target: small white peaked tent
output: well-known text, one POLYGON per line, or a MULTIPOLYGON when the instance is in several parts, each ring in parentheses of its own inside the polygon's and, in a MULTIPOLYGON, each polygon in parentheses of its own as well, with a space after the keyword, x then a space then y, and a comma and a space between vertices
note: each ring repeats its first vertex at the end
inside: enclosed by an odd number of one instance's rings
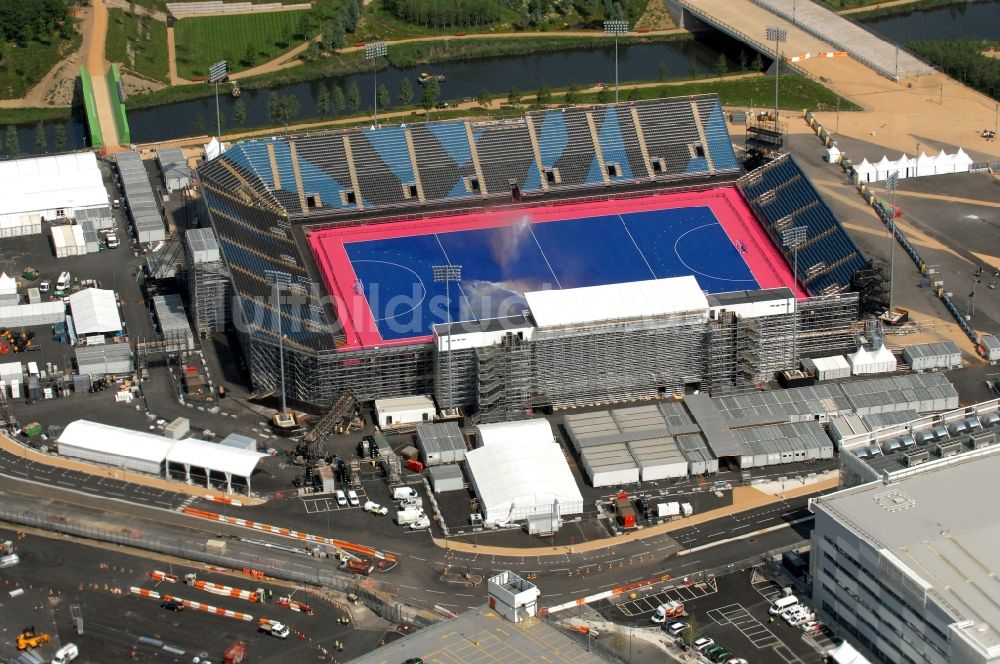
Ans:
POLYGON ((836 144, 831 144, 827 150, 826 161, 832 164, 840 163, 842 158, 842 154, 836 144))
POLYGON ((929 156, 922 152, 916 159, 916 176, 921 177, 935 174, 935 161, 934 157, 929 156))
POLYGON ((874 182, 876 177, 876 169, 865 157, 861 163, 857 164, 853 167, 859 178, 859 181, 864 182, 874 182))
POLYGON ((874 165, 876 172, 876 179, 879 181, 886 180, 890 174, 896 170, 895 162, 889 160, 884 154, 882 159, 874 165))
POLYGON ((209 143, 205 144, 204 148, 205 150, 205 158, 206 162, 210 161, 220 156, 224 149, 223 144, 219 141, 217 137, 212 137, 209 143))
POLYGON ((872 373, 873 361, 871 353, 862 347, 861 347, 854 353, 846 355, 848 362, 851 366, 851 371, 852 375, 859 375, 867 373, 872 373))
POLYGON ((936 174, 954 173, 954 163, 952 155, 948 154, 942 149, 935 159, 935 170, 936 174))
POLYGON ((971 165, 972 165, 973 161, 962 148, 959 148, 953 157, 954 169, 955 173, 964 172, 968 172, 971 165))
POLYGON ((900 179, 915 177, 915 160, 910 158, 904 152, 894 164, 896 170, 898 171, 900 179))
POLYGON ((871 357, 873 365, 873 371, 870 373, 879 373, 896 371, 897 365, 897 361, 894 354, 885 346, 881 345, 879 348, 871 353, 871 357))

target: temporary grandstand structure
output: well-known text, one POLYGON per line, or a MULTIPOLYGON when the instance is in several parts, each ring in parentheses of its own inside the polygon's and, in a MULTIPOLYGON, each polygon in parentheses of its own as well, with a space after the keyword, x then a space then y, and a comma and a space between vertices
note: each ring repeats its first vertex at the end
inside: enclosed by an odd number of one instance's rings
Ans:
POLYGON ((69 303, 75 331, 78 336, 100 334, 114 334, 122 332, 122 322, 117 303, 115 292, 111 290, 88 288, 69 295, 69 303))
MULTIPOLYGON (((490 199, 509 202, 514 194, 539 198, 558 193, 617 195, 627 187, 729 183, 739 170, 718 98, 712 94, 598 107, 532 111, 523 117, 496 122, 447 121, 402 127, 359 129, 243 141, 197 170, 208 214, 234 287, 233 322, 239 329, 252 383, 261 394, 279 389, 277 317, 281 316, 289 398, 327 407, 347 388, 361 400, 433 393, 441 406, 463 406, 476 411, 480 421, 518 420, 537 407, 621 401, 707 387, 754 384, 773 364, 791 362, 788 341, 777 345, 781 350, 768 357, 771 337, 789 339, 790 318, 728 328, 723 335, 707 337, 706 320, 637 321, 548 328, 533 338, 534 322, 520 315, 501 321, 480 320, 483 335, 492 335, 490 343, 444 351, 450 332, 437 325, 434 340, 364 347, 341 328, 339 316, 350 315, 331 306, 313 279, 310 256, 303 256, 293 236, 294 224, 357 222, 374 216, 387 221, 389 212, 431 214, 434 209, 490 199), (283 298, 275 308, 273 283, 276 278, 297 297, 283 298), (760 357, 737 355, 737 348, 757 350, 760 357), (608 366, 619 367, 608 381, 608 366)), ((840 301, 800 302, 800 332, 821 355, 846 351, 843 336, 857 310, 857 299, 842 294, 840 301)), ((834 280, 818 277, 820 293, 834 280)), ((824 236, 815 241, 824 245, 840 240, 824 236)))
POLYGON ((540 443, 507 438, 481 447, 466 453, 466 462, 472 486, 478 498, 485 524, 503 526, 512 522, 540 518, 548 520, 551 531, 557 530, 563 517, 581 514, 583 510, 583 499, 559 445, 553 442, 540 443))
POLYGON ((79 210, 108 206, 108 196, 94 151, 82 151, 58 155, 18 159, 0 162, 0 179, 4 184, 4 194, 0 199, 0 238, 41 233, 41 219, 52 221, 64 218, 74 218, 79 210))
POLYGON ((60 455, 96 462, 123 469, 176 479, 180 479, 189 483, 197 482, 205 486, 220 486, 229 491, 239 490, 249 491, 251 477, 264 454, 195 439, 174 440, 157 435, 84 420, 75 420, 67 425, 57 440, 57 448, 60 455))

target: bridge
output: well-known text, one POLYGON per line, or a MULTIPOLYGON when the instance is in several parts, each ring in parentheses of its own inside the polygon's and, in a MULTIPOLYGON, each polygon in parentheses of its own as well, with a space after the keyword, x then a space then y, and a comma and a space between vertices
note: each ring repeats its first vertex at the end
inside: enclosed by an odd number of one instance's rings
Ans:
POLYGON ((110 153, 117 152, 121 144, 128 145, 131 141, 124 103, 124 93, 117 65, 113 64, 109 67, 105 60, 105 42, 108 18, 108 12, 103 0, 93 0, 94 25, 84 49, 85 57, 80 73, 82 85, 85 112, 91 146, 110 153))
MULTIPOLYGON (((765 26, 774 26, 787 30, 787 42, 779 49, 785 58, 796 57, 795 68, 813 75, 813 65, 839 52, 850 56, 850 60, 860 64, 881 76, 897 82, 902 79, 934 73, 933 68, 909 53, 869 32, 859 25, 809 0, 665 0, 679 25, 691 24, 691 19, 711 26, 751 46, 765 54, 774 54, 776 44, 766 42, 765 26)), ((840 68, 851 68, 846 63, 840 68)))

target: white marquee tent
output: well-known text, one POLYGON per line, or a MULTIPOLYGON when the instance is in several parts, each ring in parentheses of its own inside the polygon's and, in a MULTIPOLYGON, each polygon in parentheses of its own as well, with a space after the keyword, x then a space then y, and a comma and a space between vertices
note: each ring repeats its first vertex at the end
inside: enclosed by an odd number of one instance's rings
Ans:
POLYGON ((861 182, 874 182, 876 179, 876 168, 865 158, 860 163, 853 166, 854 170, 857 174, 861 182))
POLYGON ((89 288, 70 295, 69 297, 74 326, 77 335, 117 333, 122 331, 122 325, 114 291, 102 289, 89 288))
POLYGON ((466 453, 466 462, 473 487, 479 499, 485 522, 491 525, 505 525, 513 521, 522 521, 532 517, 551 515, 554 520, 571 515, 581 514, 583 510, 583 499, 560 446, 555 443, 510 439, 496 441, 466 453))
POLYGON ((518 441, 534 444, 554 443, 554 438, 551 426, 547 420, 542 418, 502 423, 478 425, 476 429, 477 433, 477 446, 481 447, 499 442, 518 441))
POLYGON ((916 177, 954 173, 968 172, 973 161, 961 147, 953 154, 949 154, 942 149, 936 156, 929 156, 923 152, 915 158, 904 154, 894 162, 884 155, 874 166, 865 158, 860 163, 852 166, 860 182, 866 182, 885 181, 892 172, 898 172, 899 178, 916 177))
POLYGON ((86 151, 73 153, 0 162, 0 180, 4 185, 4 194, 0 199, 0 231, 8 231, 12 234, 40 233, 40 218, 74 217, 77 210, 104 206, 108 206, 108 194, 103 182, 95 153, 86 151), (13 233, 14 229, 27 230, 23 233, 13 233))

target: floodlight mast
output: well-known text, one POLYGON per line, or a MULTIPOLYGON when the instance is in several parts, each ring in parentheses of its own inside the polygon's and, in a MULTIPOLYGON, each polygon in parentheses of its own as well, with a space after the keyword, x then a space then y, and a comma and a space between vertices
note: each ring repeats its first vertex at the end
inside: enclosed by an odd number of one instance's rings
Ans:
POLYGON ((618 37, 627 35, 629 27, 628 22, 623 20, 607 20, 603 22, 604 34, 607 36, 613 36, 615 44, 615 103, 619 103, 619 87, 618 64, 618 37))
MULTIPOLYGON (((387 43, 383 41, 375 41, 368 43, 365 47, 365 59, 368 61, 387 56, 387 43)), ((374 77, 374 91, 375 95, 374 108, 374 125, 378 129, 378 96, 377 73, 377 63, 373 71, 374 77)))
POLYGON ((781 237, 783 246, 791 249, 793 254, 793 300, 795 303, 795 309, 793 317, 792 342, 792 362, 797 363, 797 335, 798 309, 797 294, 798 286, 797 255, 799 246, 806 241, 808 229, 804 226, 798 226, 789 228, 782 232, 781 237))
POLYGON ((766 27, 765 32, 767 41, 775 41, 775 57, 774 61, 775 69, 775 109, 774 113, 775 125, 775 129, 777 129, 778 118, 779 114, 779 91, 780 69, 780 55, 779 44, 787 41, 788 33, 786 29, 774 25, 766 27))

